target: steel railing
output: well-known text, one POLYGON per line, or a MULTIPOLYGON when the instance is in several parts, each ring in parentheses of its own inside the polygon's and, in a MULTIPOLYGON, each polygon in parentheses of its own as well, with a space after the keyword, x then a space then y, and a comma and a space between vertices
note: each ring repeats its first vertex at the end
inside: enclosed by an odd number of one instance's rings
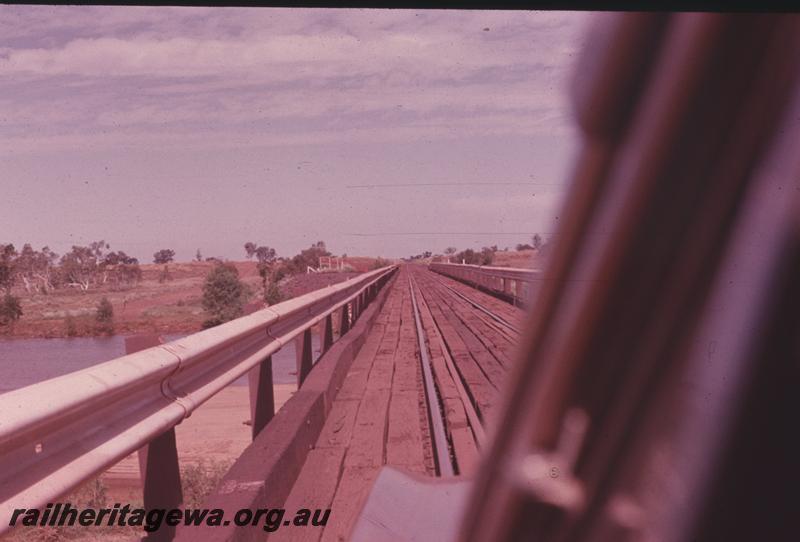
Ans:
POLYGON ((540 271, 515 268, 484 266, 465 264, 439 263, 431 263, 428 269, 498 295, 505 298, 514 304, 520 306, 527 306, 532 299, 541 278, 540 271))
MULTIPOLYGON (((260 364, 271 361, 270 356, 294 338, 298 343, 298 386, 312 368, 311 327, 322 323, 321 351, 325 352, 333 343, 332 314, 341 309, 340 336, 344 334, 398 267, 388 266, 284 302, 172 342, 149 348, 85 369, 0 395, 0 533, 8 529, 10 516, 16 508, 41 508, 105 470, 127 456, 171 432, 174 449, 174 427, 212 396, 260 364)), ((272 383, 268 382, 270 397, 272 383)))

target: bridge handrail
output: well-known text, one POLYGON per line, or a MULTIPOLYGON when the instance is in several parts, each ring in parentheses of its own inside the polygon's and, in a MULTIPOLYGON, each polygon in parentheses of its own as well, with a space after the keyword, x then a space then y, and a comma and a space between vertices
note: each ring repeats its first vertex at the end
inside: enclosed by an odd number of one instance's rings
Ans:
POLYGON ((516 305, 525 305, 530 302, 541 279, 541 271, 526 269, 466 264, 442 263, 431 263, 428 268, 436 272, 472 285, 472 286, 493 292, 511 301, 516 305))
POLYGON ((540 271, 536 270, 517 268, 490 266, 486 266, 470 264, 442 263, 437 263, 429 264, 430 270, 450 271, 456 273, 462 270, 468 270, 491 276, 529 282, 533 282, 540 278, 540 271))
POLYGON ((277 351, 288 342, 347 304, 358 304, 358 297, 388 278, 398 267, 391 265, 263 309, 218 326, 177 340, 0 395, 0 531, 4 530, 14 508, 40 508, 106 469, 173 427, 208 399, 277 351))

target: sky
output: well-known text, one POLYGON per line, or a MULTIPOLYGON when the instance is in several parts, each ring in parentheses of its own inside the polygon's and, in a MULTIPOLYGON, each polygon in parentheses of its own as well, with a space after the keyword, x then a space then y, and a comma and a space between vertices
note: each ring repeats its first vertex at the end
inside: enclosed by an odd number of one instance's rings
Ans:
POLYGON ((1 6, 0 11, 0 241, 49 247, 59 253, 101 239, 147 263, 159 248, 174 248, 179 261, 191 260, 199 248, 203 256, 243 260, 245 241, 274 247, 279 255, 290 256, 320 239, 336 254, 398 257, 453 247, 510 246, 553 231, 579 142, 570 104, 570 82, 591 16, 585 13, 518 11, 448 11, 189 7, 1 6))

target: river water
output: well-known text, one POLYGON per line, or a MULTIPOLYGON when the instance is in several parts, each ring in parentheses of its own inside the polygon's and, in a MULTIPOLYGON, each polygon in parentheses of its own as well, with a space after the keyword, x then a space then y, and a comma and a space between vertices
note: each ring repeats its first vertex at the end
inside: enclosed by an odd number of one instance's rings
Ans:
MULTIPOLYGON (((0 394, 95 365, 121 356, 125 354, 125 336, 118 335, 107 337, 95 337, 32 339, 8 339, 0 340, 0 394)), ((273 356, 273 377, 276 384, 296 383, 296 366, 294 342, 290 342, 273 356)), ((183 337, 183 334, 164 334, 163 339, 167 342, 183 337)), ((319 344, 318 335, 312 334, 315 354, 314 359, 318 356, 319 344)), ((234 385, 247 385, 246 376, 234 381, 234 385)))

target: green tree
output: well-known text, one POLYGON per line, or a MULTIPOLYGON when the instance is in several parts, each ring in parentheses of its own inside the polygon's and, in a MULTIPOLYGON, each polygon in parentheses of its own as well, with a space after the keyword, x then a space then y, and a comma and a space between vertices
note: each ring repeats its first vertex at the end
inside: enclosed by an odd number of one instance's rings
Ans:
POLYGON ((275 271, 276 253, 274 249, 267 246, 258 246, 252 242, 247 242, 244 246, 248 260, 254 257, 257 259, 257 269, 262 281, 262 286, 263 298, 271 305, 280 301, 281 295, 277 285, 277 280, 275 271))
POLYGON ((65 318, 64 323, 65 329, 65 333, 67 337, 74 337, 78 336, 78 328, 74 316, 68 314, 65 318))
POLYGON ((30 244, 26 243, 15 260, 15 273, 22 281, 25 288, 28 293, 36 292, 47 293, 53 290, 55 286, 55 277, 56 263, 58 259, 58 255, 52 251, 47 246, 43 247, 41 251, 37 251, 32 248, 30 244))
POLYGON ((480 259, 479 254, 472 249, 466 249, 462 251, 457 253, 454 257, 455 263, 476 264, 480 263, 480 259))
POLYGON ((23 314, 23 312, 18 297, 8 294, 5 294, 0 302, 0 326, 5 326, 15 323, 23 314))
POLYGON ((114 320, 113 307, 110 301, 104 296, 99 302, 96 311, 95 319, 97 324, 97 328, 99 332, 110 334, 114 333, 114 320))
POLYGON ((102 281, 104 284, 110 281, 113 286, 118 287, 130 284, 134 284, 141 280, 142 273, 137 258, 128 256, 126 253, 121 251, 107 253, 100 264, 103 277, 102 281))
POLYGON ((203 328, 209 328, 234 319, 242 315, 243 308, 249 295, 245 284, 240 280, 238 271, 234 265, 229 263, 219 263, 207 274, 203 288, 202 305, 209 317, 203 324, 203 328))
POLYGON ((303 250, 292 258, 290 264, 291 271, 294 273, 305 273, 308 266, 315 268, 319 267, 319 258, 323 256, 331 256, 332 254, 327 249, 324 241, 319 241, 311 245, 311 247, 303 250))
POLYGON ((175 255, 175 251, 171 249, 162 249, 154 253, 154 263, 159 264, 167 264, 173 261, 175 255))
POLYGON ((175 251, 171 249, 162 249, 154 253, 154 263, 165 265, 159 276, 159 282, 162 283, 171 278, 169 274, 168 263, 174 261, 175 251))
POLYGON ((274 278, 268 282, 265 292, 264 299, 269 305, 273 305, 278 303, 283 300, 283 296, 278 286, 277 282, 274 278))
POLYGON ((86 246, 72 246, 71 251, 63 255, 60 261, 61 271, 63 273, 65 281, 69 286, 74 286, 79 288, 84 292, 97 282, 97 277, 100 271, 100 264, 103 259, 104 255, 103 249, 109 246, 103 241, 99 241, 86 246))
POLYGON ((15 275, 15 267, 14 265, 17 252, 13 244, 0 244, 0 290, 5 290, 6 293, 10 295, 11 287, 13 286, 15 275))

